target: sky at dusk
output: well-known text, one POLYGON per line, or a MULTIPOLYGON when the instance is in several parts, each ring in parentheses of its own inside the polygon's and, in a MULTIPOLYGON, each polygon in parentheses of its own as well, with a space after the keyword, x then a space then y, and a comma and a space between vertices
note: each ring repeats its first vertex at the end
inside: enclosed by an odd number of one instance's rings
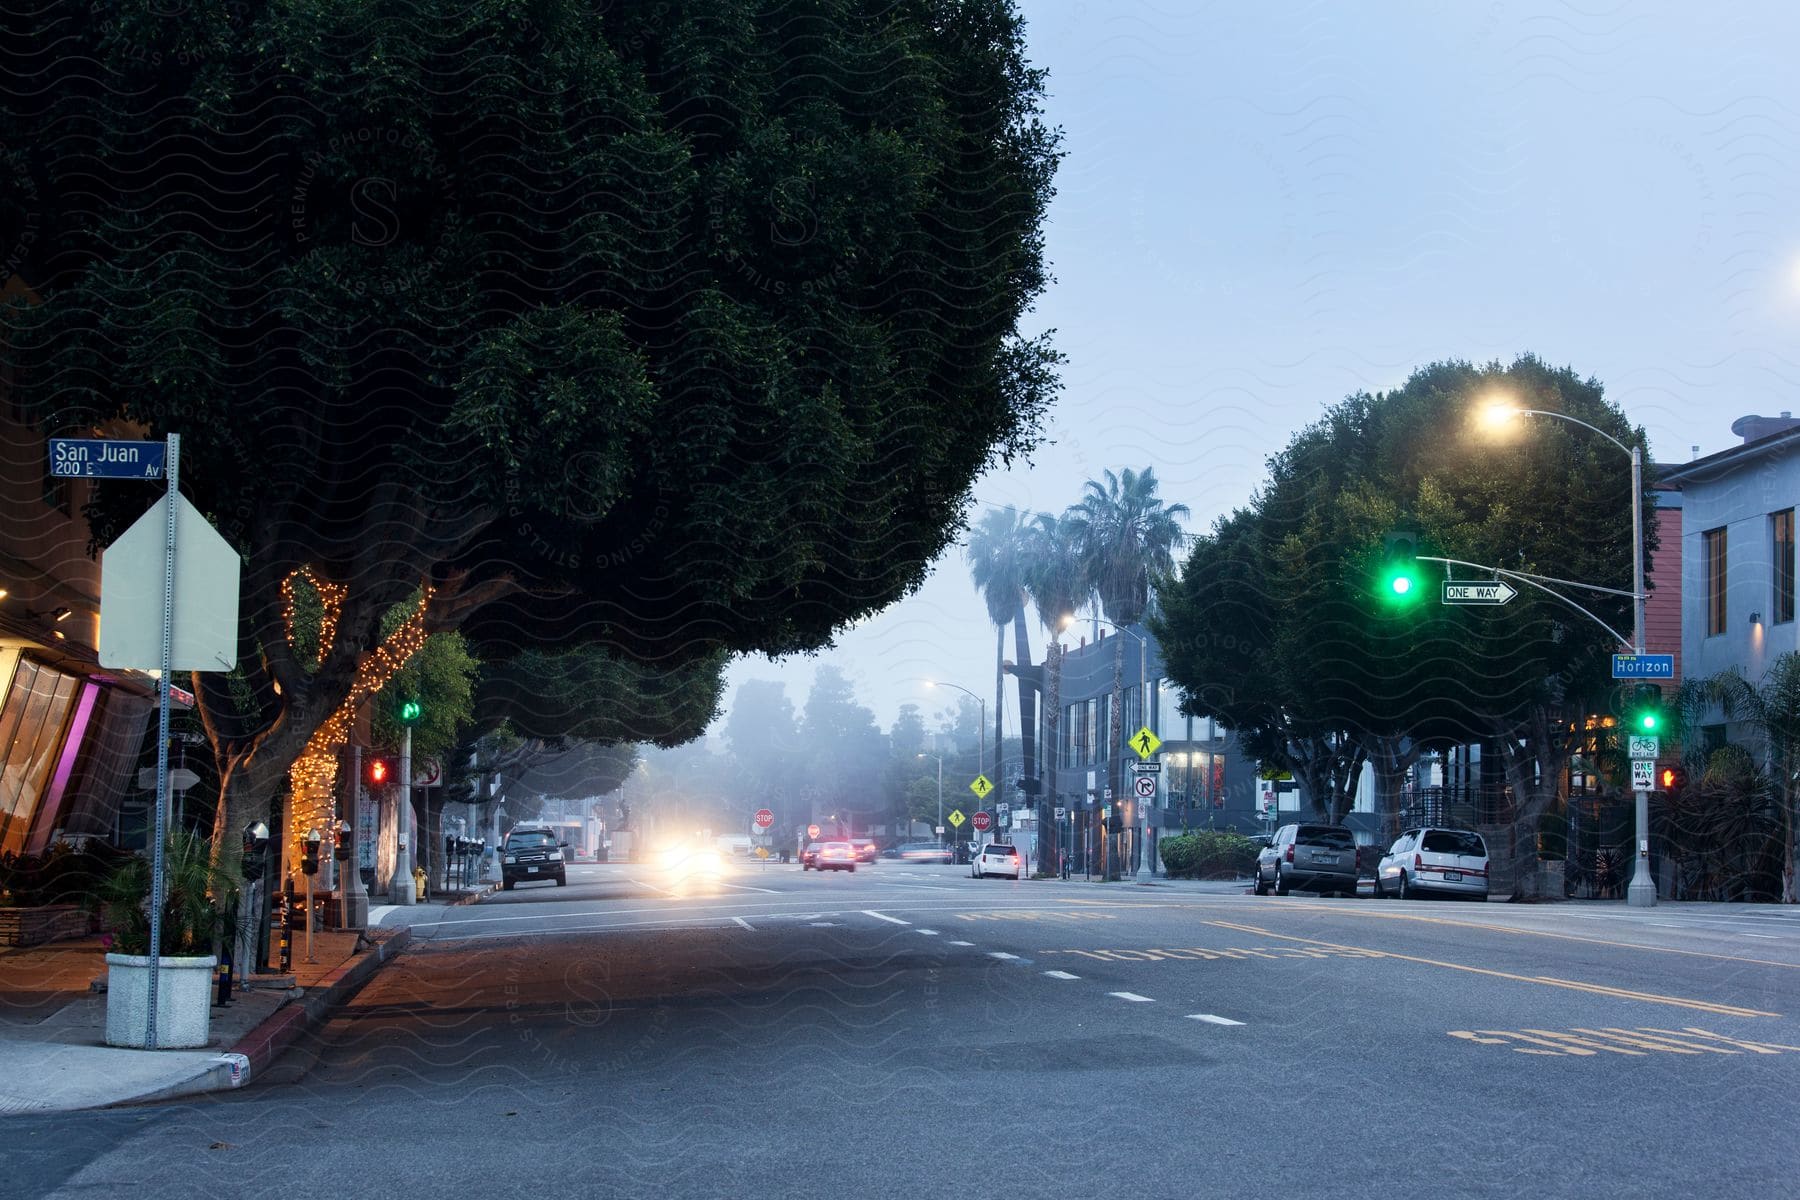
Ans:
MULTIPOLYGON (((1599 379, 1667 462, 1736 445, 1729 426, 1739 415, 1800 410, 1800 217, 1780 199, 1800 192, 1800 5, 1736 3, 1708 12, 1688 3, 1195 4, 1034 0, 1025 4, 1033 61, 1050 71, 1047 120, 1064 128, 1066 154, 1045 233, 1055 281, 1032 316, 1069 358, 1044 445, 1028 463, 990 472, 973 489, 977 502, 1060 513, 1103 468, 1154 467, 1167 499, 1190 506, 1194 533, 1251 497, 1269 455, 1345 393, 1398 386, 1415 367, 1442 358, 1507 361, 1524 351, 1599 379)), ((730 670, 726 701, 745 678, 781 678, 798 708, 820 660, 842 665, 885 729, 903 702, 943 706, 919 681, 939 677, 991 697, 994 637, 960 549, 941 559, 920 592, 847 632, 817 658, 739 660, 730 670)))

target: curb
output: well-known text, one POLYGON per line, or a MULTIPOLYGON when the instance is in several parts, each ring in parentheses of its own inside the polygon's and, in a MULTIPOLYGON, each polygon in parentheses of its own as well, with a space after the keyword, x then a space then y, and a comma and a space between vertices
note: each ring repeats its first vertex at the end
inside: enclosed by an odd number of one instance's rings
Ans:
POLYGON ((399 927, 360 958, 327 975, 299 1001, 282 1006, 221 1055, 217 1063, 200 1074, 152 1093, 132 1097, 127 1103, 167 1100, 196 1094, 240 1088, 274 1063, 300 1036, 324 1020, 331 1012, 351 998, 381 967, 411 943, 410 927, 399 927))

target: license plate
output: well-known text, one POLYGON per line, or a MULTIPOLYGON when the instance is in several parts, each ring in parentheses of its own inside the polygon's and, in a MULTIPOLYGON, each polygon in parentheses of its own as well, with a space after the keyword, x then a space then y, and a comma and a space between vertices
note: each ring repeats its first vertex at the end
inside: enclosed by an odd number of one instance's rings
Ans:
POLYGON ((1336 863, 1336 855, 1332 854, 1315 852, 1312 856, 1312 860, 1316 863, 1336 863))
POLYGON ((535 866, 527 867, 528 873, 536 873, 539 868, 535 866))
POLYGON ((1446 871, 1444 874, 1444 879, 1449 882, 1457 882, 1461 881, 1463 877, 1461 872, 1457 871, 1446 871))

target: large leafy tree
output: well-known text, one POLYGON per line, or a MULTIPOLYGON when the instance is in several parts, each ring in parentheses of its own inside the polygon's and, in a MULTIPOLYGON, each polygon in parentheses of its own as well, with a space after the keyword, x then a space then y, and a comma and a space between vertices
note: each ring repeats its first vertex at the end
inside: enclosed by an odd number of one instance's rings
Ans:
MULTIPOLYGON (((798 651, 908 592, 955 535, 968 485, 987 464, 1028 450, 1055 382, 1055 352, 1018 334, 1018 321, 1046 282, 1040 229, 1057 153, 1011 0, 823 0, 774 7, 737 0, 599 6, 582 0, 182 5, 123 0, 101 21, 74 0, 0 14, 0 73, 33 85, 9 90, 0 119, 7 216, 36 231, 20 270, 42 303, 7 311, 20 401, 52 433, 119 421, 184 436, 184 488, 244 555, 241 690, 234 698, 205 676, 196 683, 222 770, 221 829, 257 814, 299 757, 316 758, 429 633, 459 628, 485 663, 577 640, 621 659, 671 667, 730 651, 798 651), (306 568, 328 589, 329 630, 310 673, 293 654, 283 585, 306 568), (417 612, 384 641, 382 614, 417 592, 417 612)), ((102 544, 137 513, 140 492, 100 487, 90 514, 102 544)))
MULTIPOLYGON (((1584 741, 1587 714, 1607 702, 1606 658, 1618 646, 1605 627, 1630 629, 1628 599, 1553 584, 1588 612, 1524 583, 1519 598, 1499 610, 1451 609, 1438 604, 1431 570, 1419 602, 1397 609, 1374 600, 1385 532, 1416 532, 1427 555, 1610 588, 1628 588, 1631 562, 1629 473, 1615 446, 1566 422, 1540 418, 1497 444, 1477 423, 1482 408, 1499 397, 1517 407, 1567 413, 1629 444, 1642 441, 1594 382, 1526 356, 1507 366, 1446 363, 1424 367, 1393 393, 1349 397, 1272 461, 1269 487, 1193 551, 1176 598, 1166 598, 1165 650, 1192 706, 1241 730, 1264 760, 1293 768, 1323 813, 1338 818, 1348 806, 1364 761, 1374 755, 1394 772, 1405 765, 1407 751, 1433 740, 1481 740, 1501 757, 1513 796, 1513 871, 1520 894, 1534 893, 1537 820, 1559 799, 1568 757, 1584 741)), ((1653 518, 1655 498, 1648 490, 1636 499, 1653 518)))
MULTIPOLYGON (((1756 755, 1757 773, 1774 808, 1774 825, 1781 848, 1781 898, 1783 903, 1800 903, 1800 893, 1796 887, 1796 840, 1800 835, 1800 690, 1800 653, 1788 652, 1776 658, 1759 681, 1752 682, 1733 670, 1707 680, 1707 697, 1719 705, 1727 720, 1745 724, 1756 755)), ((1737 794, 1754 793, 1756 789, 1736 788, 1737 794)), ((1739 772, 1739 779, 1750 777, 1751 772, 1739 772)), ((1740 847, 1752 839, 1747 836, 1739 841, 1740 847)))

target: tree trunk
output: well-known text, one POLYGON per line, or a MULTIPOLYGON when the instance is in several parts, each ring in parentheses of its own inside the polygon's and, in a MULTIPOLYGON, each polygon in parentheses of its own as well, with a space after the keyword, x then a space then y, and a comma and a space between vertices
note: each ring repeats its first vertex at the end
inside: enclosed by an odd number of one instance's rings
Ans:
POLYGON ((1367 759, 1372 764, 1376 791, 1376 811, 1378 817, 1389 817, 1398 813, 1402 782, 1407 772, 1422 756, 1425 747, 1400 736, 1387 735, 1368 738, 1366 745, 1367 759))
MULTIPOLYGON (((1111 797, 1108 807, 1111 812, 1119 812, 1125 800, 1122 713, 1123 667, 1123 636, 1115 633, 1114 683, 1109 718, 1109 742, 1108 775, 1111 797)), ((1121 865, 1118 845, 1109 818, 1104 829, 1104 877, 1110 881, 1118 879, 1121 865)))
MULTIPOLYGON (((1004 796, 1003 751, 1004 672, 1004 645, 1006 625, 997 625, 996 656, 996 689, 994 715, 993 769, 989 779, 999 796, 1004 796)), ((993 811, 984 797, 981 801, 983 808, 993 811)), ((987 770, 984 763, 982 769, 987 770)))
POLYGON ((1057 789, 1059 770, 1060 677, 1062 653, 1060 643, 1052 639, 1046 650, 1047 693, 1044 724, 1045 736, 1040 751, 1045 766, 1038 777, 1045 783, 1038 802, 1040 870, 1049 875, 1060 875, 1059 858, 1061 829, 1055 818, 1055 808, 1059 797, 1057 789))
POLYGON ((1511 845, 1505 848, 1511 866, 1513 882, 1512 901, 1519 902, 1565 899, 1562 895, 1550 895, 1539 867, 1537 843, 1538 825, 1543 815, 1557 799, 1560 791, 1559 753, 1563 740, 1555 735, 1550 710, 1535 707, 1519 727, 1496 731, 1494 740, 1500 751, 1514 801, 1511 845))
MULTIPOLYGON (((1015 681, 1018 692, 1021 736, 1021 776, 1027 780, 1037 780, 1036 734, 1037 706, 1036 684, 1031 674, 1029 634, 1024 607, 1022 603, 1014 617, 1015 651, 1017 658, 1015 664, 1015 681)), ((1034 795, 1028 789, 1024 794, 1032 797, 1034 802, 1041 793, 1034 795)), ((1040 823, 1038 827, 1040 841, 1044 826, 1040 823)))

